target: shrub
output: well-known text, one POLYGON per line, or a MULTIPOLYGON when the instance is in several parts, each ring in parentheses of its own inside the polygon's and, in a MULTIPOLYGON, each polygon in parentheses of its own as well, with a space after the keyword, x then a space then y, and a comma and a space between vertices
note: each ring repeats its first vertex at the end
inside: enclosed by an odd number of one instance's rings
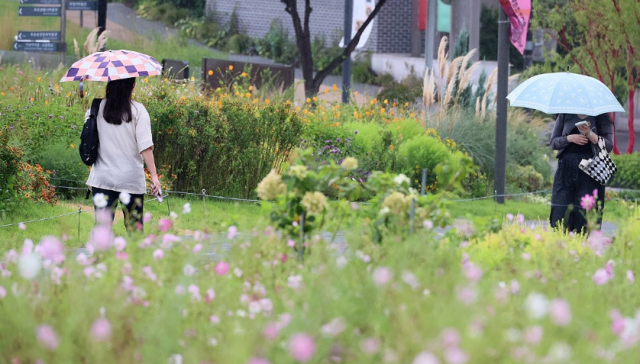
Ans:
MULTIPOLYGON (((74 187, 81 188, 86 186, 85 183, 90 171, 89 167, 83 164, 79 157, 77 149, 71 147, 63 142, 57 142, 45 147, 42 153, 31 159, 37 160, 44 169, 51 171, 51 179, 55 185, 62 185, 68 187, 74 187)), ((85 191, 70 189, 58 189, 55 194, 59 197, 71 198, 78 195, 82 196, 85 191)))
POLYGON ((509 164, 507 168, 506 180, 507 184, 507 192, 512 193, 531 192, 540 190, 544 185, 544 179, 542 175, 536 171, 532 165, 523 166, 515 164, 509 164))
POLYGON ((17 207, 17 203, 19 199, 19 195, 16 189, 17 177, 19 166, 19 160, 21 156, 21 152, 16 148, 8 146, 7 143, 6 132, 0 131, 0 217, 12 211, 17 207))
POLYGON ((426 191, 432 191, 436 190, 438 186, 435 173, 433 173, 438 165, 443 164, 447 164, 455 162, 455 158, 450 150, 436 138, 423 134, 401 144, 398 151, 398 172, 404 174, 410 178, 412 187, 420 188, 422 171, 425 167, 429 170, 426 191))
POLYGON ((279 169, 294 147, 298 146, 303 130, 303 125, 299 117, 292 111, 290 103, 257 104, 223 97, 215 104, 200 98, 181 99, 176 96, 158 93, 155 98, 150 98, 145 102, 150 113, 154 118, 152 128, 156 150, 156 164, 171 166, 169 173, 176 175, 175 188, 182 191, 199 192, 204 188, 211 192, 237 197, 254 198, 256 185, 271 169, 279 169))
POLYGON ((636 152, 632 154, 616 155, 611 154, 611 157, 617 168, 617 172, 613 177, 610 184, 617 187, 640 190, 640 153, 636 152))
POLYGON ((383 88, 376 97, 381 100, 386 99, 390 101, 395 101, 403 104, 407 102, 413 104, 418 98, 422 96, 423 92, 422 88, 423 84, 423 80, 412 73, 400 82, 391 81, 387 78, 378 79, 383 81, 382 86, 383 88))
POLYGON ((368 84, 372 84, 376 82, 376 76, 374 72, 372 72, 371 59, 371 51, 366 51, 357 54, 354 58, 352 62, 352 77, 355 82, 363 83, 368 84))

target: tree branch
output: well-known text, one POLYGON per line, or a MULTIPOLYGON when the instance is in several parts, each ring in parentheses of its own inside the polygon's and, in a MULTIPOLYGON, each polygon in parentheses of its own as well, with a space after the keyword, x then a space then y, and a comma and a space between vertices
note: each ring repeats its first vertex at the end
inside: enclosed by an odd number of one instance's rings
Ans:
POLYGON ((361 36, 366 28, 372 21, 378 13, 387 0, 378 0, 378 1, 374 9, 349 43, 344 49, 341 55, 335 58, 323 69, 317 72, 313 82, 317 82, 317 80, 323 80, 326 76, 330 74, 332 70, 339 66, 353 51, 356 47, 360 40, 361 36))
POLYGON ((586 75, 588 73, 583 65, 579 61, 572 52, 572 51, 569 47, 568 41, 566 38, 565 32, 565 28, 563 27, 559 32, 562 37, 562 41, 559 40, 557 36, 553 35, 553 33, 550 33, 551 37, 554 38, 555 41, 562 46, 569 55, 573 62, 578 65, 582 73, 586 75))
POLYGON ((304 30, 305 34, 310 36, 310 32, 309 23, 310 15, 312 11, 311 5, 310 4, 310 0, 305 0, 305 9, 304 26, 304 30))

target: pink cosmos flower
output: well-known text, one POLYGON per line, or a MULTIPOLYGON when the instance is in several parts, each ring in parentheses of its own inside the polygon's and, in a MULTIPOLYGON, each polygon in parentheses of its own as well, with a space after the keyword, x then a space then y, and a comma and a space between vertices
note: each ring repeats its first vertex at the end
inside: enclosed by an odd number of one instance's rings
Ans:
POLYGON ((429 229, 429 230, 433 228, 433 226, 434 226, 432 221, 430 220, 425 220, 423 223, 423 228, 429 229))
POLYGON ((635 282, 635 278, 634 273, 630 270, 628 270, 626 274, 627 278, 630 284, 635 282))
POLYGON ((373 354, 377 353, 380 349, 381 344, 379 339, 374 338, 367 338, 362 341, 360 347, 362 351, 366 354, 373 354))
POLYGON ((516 280, 512 280, 510 283, 511 293, 514 294, 514 295, 519 293, 520 287, 519 282, 516 280))
POLYGON ((483 272, 481 268, 477 265, 473 263, 469 263, 464 267, 464 271, 467 278, 470 282, 478 282, 481 278, 483 274, 483 272))
POLYGON ((294 247, 296 246, 296 242, 293 240, 292 239, 288 239, 287 244, 288 247, 294 247))
POLYGON ((525 220, 525 218, 523 214, 517 214, 516 217, 518 224, 524 224, 525 220))
POLYGON ((111 226, 107 225, 96 225, 93 230, 91 236, 91 242, 94 248, 99 251, 103 251, 108 249, 112 246, 113 235, 112 231, 111 226))
POLYGON ((456 329, 452 328, 445 328, 440 335, 440 338, 444 347, 455 347, 459 346, 460 342, 460 335, 456 329))
POLYGON ((313 356, 316 350, 315 343, 312 337, 305 333, 297 333, 292 336, 289 341, 288 345, 288 349, 291 356, 297 361, 302 362, 306 362, 310 360, 313 356))
POLYGON ((238 235, 238 231, 236 226, 230 226, 228 229, 227 239, 232 240, 238 235))
POLYGON ((346 328, 346 324, 343 318, 339 317, 332 320, 328 323, 322 326, 321 331, 324 337, 334 337, 338 335, 343 332, 346 328))
POLYGON ((592 278, 594 282, 598 285, 603 285, 607 283, 610 279, 611 278, 610 276, 605 269, 598 269, 594 274, 592 278))
POLYGON ((37 339, 40 343, 43 346, 47 349, 52 351, 56 349, 59 345, 59 341, 55 332, 51 326, 47 325, 41 325, 36 328, 36 335, 37 339))
POLYGON ((445 349, 444 356, 447 363, 452 364, 464 364, 468 362, 469 358, 468 354, 467 354, 458 347, 450 347, 445 349))
POLYGON ((180 285, 177 285, 175 289, 175 293, 178 295, 182 295, 186 293, 185 287, 179 284, 180 285))
POLYGON ((158 227, 161 232, 165 232, 172 228, 173 222, 169 219, 160 219, 158 223, 158 227))
POLYGON ((6 292, 7 294, 6 289, 2 286, 0 286, 0 299, 4 299, 6 296, 6 292))
POLYGON ((570 323, 572 318, 571 309, 569 304, 566 300, 562 299, 557 299, 552 301, 549 308, 549 312, 551 320, 558 326, 566 326, 570 323))
POLYGON ((463 288, 458 287, 456 290, 457 298, 466 305, 469 306, 477 299, 478 293, 476 288, 472 286, 469 286, 465 287, 461 287, 463 288))
POLYGON ((229 265, 225 262, 223 261, 221 261, 217 263, 214 270, 215 270, 216 274, 222 276, 228 273, 229 269, 229 265))
POLYGON ((90 278, 94 275, 95 271, 95 268, 92 266, 86 266, 83 270, 84 275, 88 278, 90 278))
POLYGON ((26 229, 26 223, 25 225, 22 221, 18 226, 20 230, 25 231, 26 229))
POLYGON ((53 263, 58 264, 62 263, 64 260, 64 246, 62 242, 57 238, 53 236, 46 236, 42 238, 40 245, 42 257, 46 260, 52 261, 53 263))
POLYGON ((152 214, 148 212, 146 213, 145 213, 143 217, 143 221, 144 223, 148 223, 151 219, 152 218, 152 214))
POLYGON ((192 265, 188 264, 183 268, 183 274, 186 276, 192 276, 194 273, 195 275, 196 270, 192 265))
POLYGON ((614 310, 610 311, 610 317, 612 322, 611 325, 611 330, 614 335, 619 336, 622 334, 625 328, 625 320, 618 310, 614 310))
POLYGON ((523 260, 530 260, 531 258, 530 254, 526 252, 522 253, 522 256, 523 260))
POLYGON ((417 354, 412 363, 413 364, 440 364, 440 362, 436 356, 428 352, 421 352, 417 354))
POLYGON ((271 364, 268 360, 261 358, 252 358, 246 363, 249 364, 271 364))
POLYGON ((540 326, 532 326, 534 327, 527 328, 525 331, 525 341, 530 344, 534 345, 538 345, 541 341, 543 336, 543 328, 540 326))
POLYGON ((199 243, 195 245, 192 250, 193 253, 198 253, 202 248, 202 244, 199 243))
POLYGON ((128 260, 128 254, 125 252, 116 252, 116 259, 123 260, 125 261, 128 260))
POLYGON ((218 316, 214 315, 213 315, 211 316, 210 316, 209 320, 211 323, 216 325, 220 323, 220 318, 218 316))
POLYGON ((269 323, 267 323, 267 324, 263 330, 262 334, 266 339, 271 341, 275 340, 279 336, 280 330, 279 324, 272 322, 269 323))
POLYGON ((514 219, 514 215, 510 213, 508 213, 507 212, 506 217, 508 220, 508 221, 512 222, 514 219))
POLYGON ((122 237, 116 237, 114 240, 114 245, 117 251, 120 252, 124 250, 126 246, 126 240, 122 237))
POLYGON ((177 236, 173 234, 165 234, 162 238, 162 246, 163 248, 167 248, 171 247, 172 244, 180 241, 180 238, 177 236))
POLYGON ((153 252, 153 256, 155 260, 159 260, 163 258, 164 256, 164 251, 161 249, 157 249, 153 252))
POLYGON ((391 281, 393 277, 393 273, 392 272, 389 268, 384 267, 380 267, 375 269, 372 276, 374 284, 379 287, 386 285, 389 281, 391 281))
POLYGON ((110 321, 103 317, 100 317, 94 321, 91 328, 90 333, 91 338, 95 341, 101 342, 108 341, 111 336, 111 326, 110 321))
POLYGON ((588 238, 588 242, 590 247, 595 253, 596 255, 601 256, 602 252, 607 246, 611 245, 612 241, 610 238, 606 237, 602 231, 598 230, 593 230, 590 234, 588 238))
POLYGON ((581 198, 581 200, 580 204, 582 208, 588 211, 592 209, 594 207, 595 203, 595 201, 594 196, 587 194, 581 198))
POLYGON ((212 289, 208 289, 206 292, 206 296, 205 296, 207 303, 215 299, 216 295, 215 296, 215 291, 212 289))

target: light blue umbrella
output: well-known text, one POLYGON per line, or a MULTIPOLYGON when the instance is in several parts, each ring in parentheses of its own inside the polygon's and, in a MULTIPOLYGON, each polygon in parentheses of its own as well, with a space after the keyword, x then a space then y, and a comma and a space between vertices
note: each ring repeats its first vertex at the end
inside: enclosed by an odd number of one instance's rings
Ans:
POLYGON ((594 116, 610 112, 624 112, 624 109, 609 89, 600 81, 592 77, 566 72, 537 75, 525 81, 509 94, 507 98, 512 106, 522 107, 539 110, 549 114, 581 114, 594 116))

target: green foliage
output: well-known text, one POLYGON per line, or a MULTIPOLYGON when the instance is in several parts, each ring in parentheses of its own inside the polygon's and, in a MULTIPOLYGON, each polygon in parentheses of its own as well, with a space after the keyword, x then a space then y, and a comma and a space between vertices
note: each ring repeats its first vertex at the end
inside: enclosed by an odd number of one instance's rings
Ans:
POLYGON ((368 84, 372 84, 376 82, 376 77, 372 71, 371 64, 371 51, 366 51, 357 54, 353 60, 351 65, 352 69, 352 75, 353 81, 368 84))
POLYGON ((433 191, 443 185, 443 181, 437 181, 436 173, 433 173, 438 165, 455 165, 457 157, 444 145, 436 138, 423 134, 417 136, 401 144, 398 151, 398 171, 409 177, 412 187, 421 188, 421 182, 422 170, 426 168, 429 172, 427 180, 427 191, 433 191))
POLYGON ((383 76, 378 79, 383 89, 377 95, 378 99, 383 100, 395 101, 402 104, 407 102, 411 104, 415 103, 416 99, 422 96, 422 92, 423 79, 413 74, 411 74, 400 82, 396 82, 393 77, 383 76))
POLYGON ((469 51, 469 34, 465 26, 463 26, 459 33, 455 43, 453 52, 452 59, 454 59, 461 56, 465 56, 469 51))
MULTIPOLYGON (((51 171, 52 184, 80 188, 86 187, 85 181, 87 180, 90 170, 87 166, 83 164, 78 155, 78 150, 59 140, 45 146, 40 153, 32 155, 32 159, 37 161, 46 170, 51 171)), ((69 199, 76 196, 84 196, 85 190, 65 189, 59 189, 56 193, 59 197, 69 199)))
POLYGON ((0 217, 5 217, 7 213, 11 212, 17 207, 20 196, 16 189, 17 179, 16 177, 19 169, 19 165, 21 154, 18 149, 7 145, 6 128, 0 130, 0 217))
POLYGON ((507 165, 507 173, 506 177, 507 185, 507 190, 511 193, 532 192, 541 190, 544 186, 544 179, 542 175, 536 171, 532 165, 523 166, 515 164, 507 165))
MULTIPOLYGON (((327 40, 325 34, 321 34, 315 36, 311 44, 313 61, 314 63, 314 70, 317 71, 321 70, 327 67, 334 59, 342 54, 343 50, 342 48, 338 46, 340 37, 337 33, 330 41, 329 47, 327 44, 327 40)), ((338 75, 342 74, 342 64, 341 64, 333 70, 331 74, 338 75)))
POLYGON ((181 100, 174 94, 165 94, 157 89, 155 97, 143 100, 154 120, 152 127, 155 145, 157 164, 171 166, 170 174, 176 174, 175 188, 181 191, 200 192, 203 188, 219 194, 244 198, 254 197, 254 190, 257 182, 273 168, 278 169, 295 146, 299 143, 303 130, 303 125, 300 119, 292 110, 290 104, 256 104, 228 98, 223 98, 213 106, 207 101, 195 99, 181 100))
POLYGON ((612 159, 616 165, 617 171, 610 183, 613 186, 631 189, 640 190, 640 153, 629 154, 615 155, 611 154, 612 159))
POLYGON ((298 50, 295 42, 290 40, 289 37, 288 31, 284 28, 280 19, 274 19, 271 24, 270 29, 262 39, 256 39, 255 42, 256 49, 259 55, 263 57, 272 59, 279 63, 290 64, 294 62, 298 57, 298 50))

